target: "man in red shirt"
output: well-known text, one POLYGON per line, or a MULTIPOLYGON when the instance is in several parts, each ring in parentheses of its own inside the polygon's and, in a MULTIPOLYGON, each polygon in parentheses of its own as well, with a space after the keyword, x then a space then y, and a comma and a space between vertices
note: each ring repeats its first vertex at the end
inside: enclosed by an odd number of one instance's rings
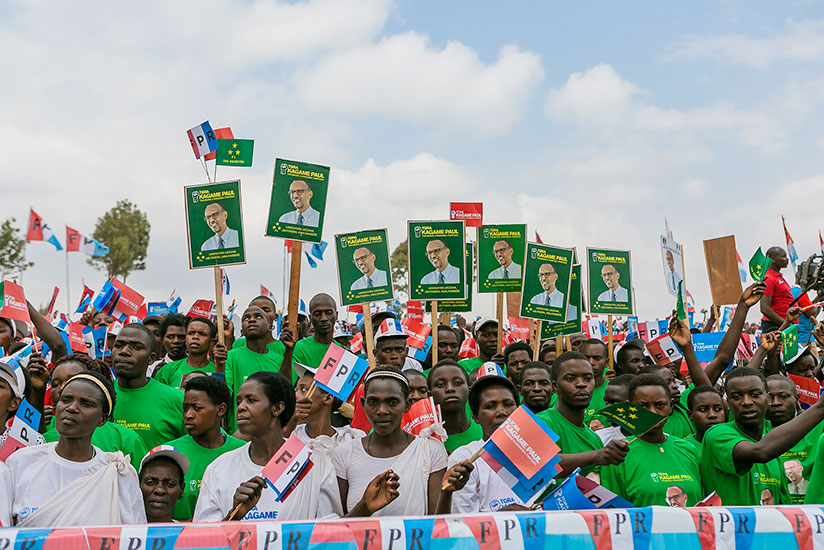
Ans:
POLYGON ((766 256, 772 259, 772 263, 767 272, 765 280, 766 288, 760 303, 760 308, 763 315, 761 323, 762 334, 777 330, 785 320, 788 308, 793 299, 790 286, 779 272, 788 265, 789 261, 785 250, 780 247, 771 247, 766 251, 766 256))

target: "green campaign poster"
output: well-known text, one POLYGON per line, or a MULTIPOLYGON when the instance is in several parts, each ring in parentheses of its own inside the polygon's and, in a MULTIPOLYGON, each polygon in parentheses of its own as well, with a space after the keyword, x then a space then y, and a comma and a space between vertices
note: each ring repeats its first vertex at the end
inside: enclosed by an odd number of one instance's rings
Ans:
POLYGON ((572 269, 570 291, 570 299, 567 312, 566 322, 546 322, 542 323, 541 339, 552 338, 558 336, 573 334, 582 332, 582 322, 581 315, 582 305, 581 278, 581 264, 574 264, 572 269))
MULTIPOLYGON (((467 280, 466 284, 467 288, 467 298, 463 300, 444 300, 438 301, 438 313, 457 313, 470 312, 472 309, 472 286, 471 277, 473 262, 473 243, 470 242, 465 245, 465 271, 467 280)), ((431 301, 425 302, 427 312, 431 312, 431 301)))
POLYGON ((512 292, 519 292, 522 288, 522 270, 524 262, 526 245, 526 224, 510 224, 508 225, 484 225, 479 228, 478 241, 478 292, 483 293, 512 292))
POLYGON ((633 315, 633 304, 631 272, 630 251, 587 248, 588 278, 588 300, 589 312, 593 314, 633 315))
POLYGON ((574 260, 574 250, 535 243, 527 243, 527 253, 525 265, 520 317, 549 321, 565 322, 570 301, 570 292, 572 268, 574 260))
POLYGON ((461 251, 465 250, 464 221, 408 221, 409 300, 428 300, 465 299, 467 294, 465 265, 461 257, 461 251))
POLYGON ((217 266, 245 264, 245 243, 243 231, 240 180, 189 186, 184 186, 184 201, 185 205, 190 269, 217 266))
POLYGON ((321 240, 328 186, 329 167, 280 159, 276 159, 267 225, 265 235, 269 236, 309 242, 320 242, 321 240))
POLYGON ((335 235, 338 279, 341 301, 341 305, 345 306, 393 299, 393 291, 390 264, 390 256, 386 229, 378 229, 335 235))

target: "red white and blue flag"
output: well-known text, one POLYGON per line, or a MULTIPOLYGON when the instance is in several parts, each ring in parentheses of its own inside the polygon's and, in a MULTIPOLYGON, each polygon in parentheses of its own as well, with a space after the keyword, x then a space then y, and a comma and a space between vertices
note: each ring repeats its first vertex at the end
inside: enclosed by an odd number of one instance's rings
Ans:
POLYGON ((109 253, 109 248, 98 241, 82 234, 76 230, 66 226, 66 252, 82 252, 90 256, 95 257, 103 256, 109 253))
POLYGON ((739 274, 742 283, 746 283, 747 279, 747 270, 745 265, 739 253, 736 251, 737 262, 739 274))
POLYGON ((222 286, 222 290, 223 294, 228 296, 230 293, 230 282, 227 273, 225 269, 221 268, 220 270, 221 274, 222 286))
POLYGON ((312 466, 311 457, 311 450, 293 433, 275 453, 263 469, 262 473, 267 482, 276 493, 278 502, 284 500, 288 494, 306 474, 312 466))
POLYGON ((12 453, 20 448, 36 444, 41 417, 41 413, 34 408, 25 398, 23 398, 14 417, 10 430, 0 450, 0 461, 5 461, 12 453))
POLYGON ((44 219, 32 210, 34 209, 30 209, 30 218, 29 220, 26 241, 45 241, 50 243, 59 251, 63 249, 56 236, 53 231, 47 223, 42 220, 44 219))
POLYGON ((214 132, 211 127, 209 121, 205 122, 188 130, 187 134, 195 155, 197 159, 211 152, 217 151, 218 142, 214 132))
POLYGON ((319 366, 314 378, 314 383, 320 388, 345 402, 347 401, 370 366, 367 361, 333 343, 329 347, 319 366))
POLYGON ((89 305, 91 304, 94 294, 93 290, 88 287, 85 284, 81 297, 80 302, 77 308, 74 313, 76 314, 85 312, 89 305))
MULTIPOLYGON (((224 128, 220 128, 214 129, 214 134, 216 139, 233 139, 234 137, 231 128, 228 127, 224 128)), ((205 155, 204 158, 205 161, 216 160, 216 156, 217 150, 215 150, 205 155)))
POLYGON ((787 247, 787 254, 790 261, 793 266, 794 270, 797 268, 798 255, 794 246, 794 242, 787 229, 785 220, 783 215, 781 216, 787 247))

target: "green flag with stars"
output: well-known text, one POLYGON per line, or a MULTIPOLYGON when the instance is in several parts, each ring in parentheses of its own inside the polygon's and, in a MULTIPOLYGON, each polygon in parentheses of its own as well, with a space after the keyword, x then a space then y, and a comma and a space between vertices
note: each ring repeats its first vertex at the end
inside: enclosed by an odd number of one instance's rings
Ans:
POLYGON ((752 257, 749 262, 749 272, 754 281, 759 282, 763 281, 766 277, 766 274, 768 269, 772 263, 772 259, 764 255, 760 247, 759 247, 752 257))
POLYGON ((616 404, 605 408, 598 413, 632 434, 639 437, 661 422, 666 420, 667 417, 656 414, 638 405, 627 401, 616 404))
POLYGON ((679 281, 677 289, 678 296, 677 297, 676 310, 678 319, 683 320, 687 320, 688 317, 684 301, 684 296, 683 281, 679 281))
POLYGON ((243 167, 252 167, 254 140, 244 139, 218 139, 218 146, 216 158, 217 165, 223 165, 243 167))
POLYGON ((796 356, 799 350, 798 339, 798 324, 793 324, 782 332, 782 359, 784 363, 796 356))

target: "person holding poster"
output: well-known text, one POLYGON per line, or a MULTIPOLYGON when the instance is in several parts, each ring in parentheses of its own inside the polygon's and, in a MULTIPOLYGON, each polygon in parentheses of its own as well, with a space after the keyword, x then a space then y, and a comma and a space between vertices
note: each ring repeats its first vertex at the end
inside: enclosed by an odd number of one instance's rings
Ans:
POLYGON ((550 307, 561 307, 564 302, 565 295, 561 291, 557 289, 555 285, 558 279, 558 274, 554 266, 550 263, 545 263, 540 266, 538 274, 538 279, 543 291, 531 298, 530 303, 536 305, 544 305, 550 307))
POLYGON ((444 241, 440 239, 433 239, 426 244, 426 255, 435 270, 424 276, 421 280, 421 285, 446 284, 457 284, 460 280, 460 272, 458 268, 449 264, 448 258, 450 254, 450 250, 444 241))
POLYGON ((215 202, 208 205, 205 210, 204 214, 206 222, 214 234, 202 244, 201 251, 208 251, 229 248, 235 248, 239 246, 239 236, 238 231, 228 227, 227 223, 228 217, 228 213, 224 206, 219 202, 215 202))
POLYGON ((301 179, 297 179, 291 182, 288 192, 291 201, 295 207, 295 210, 284 214, 279 218, 279 222, 295 225, 313 227, 317 227, 319 223, 320 215, 318 211, 311 207, 311 199, 313 195, 312 189, 308 183, 301 179))
POLYGON ((526 246, 526 224, 507 224, 505 225, 484 225, 479 228, 478 237, 478 291, 483 293, 512 292, 517 292, 521 290, 521 285, 525 250, 526 246))

